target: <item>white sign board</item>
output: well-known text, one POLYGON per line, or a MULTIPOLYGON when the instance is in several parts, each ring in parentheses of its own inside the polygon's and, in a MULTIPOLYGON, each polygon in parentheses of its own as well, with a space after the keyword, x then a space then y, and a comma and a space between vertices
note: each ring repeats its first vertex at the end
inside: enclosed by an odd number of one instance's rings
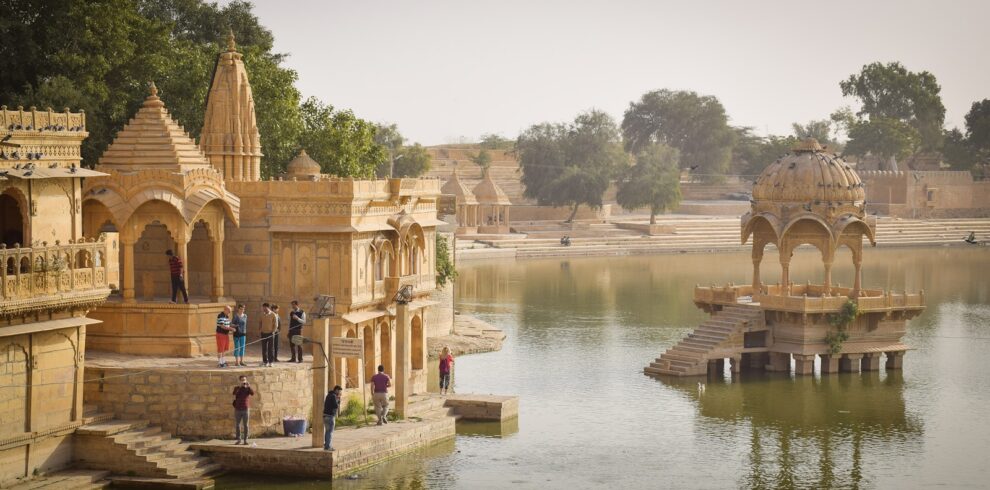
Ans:
POLYGON ((359 338, 343 338, 333 337, 331 345, 331 357, 340 358, 353 358, 362 359, 363 355, 363 341, 359 338))

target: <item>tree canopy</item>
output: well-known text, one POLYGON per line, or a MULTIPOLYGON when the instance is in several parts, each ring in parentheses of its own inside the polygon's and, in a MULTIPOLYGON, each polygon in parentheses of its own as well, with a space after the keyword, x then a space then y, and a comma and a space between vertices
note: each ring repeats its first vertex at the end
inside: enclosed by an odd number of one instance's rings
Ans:
POLYGON ((970 110, 965 117, 965 124, 967 129, 966 138, 969 145, 976 154, 976 158, 985 163, 990 162, 990 99, 984 99, 973 103, 970 110))
POLYGON ((624 208, 630 210, 642 207, 650 207, 650 224, 656 224, 656 215, 677 206, 681 198, 680 185, 679 153, 676 149, 660 144, 655 144, 646 148, 636 155, 635 164, 628 168, 618 183, 617 203, 624 208))
POLYGON ((428 150, 418 143, 409 146, 404 146, 399 149, 399 158, 395 161, 394 172, 394 177, 420 177, 431 169, 432 158, 428 150))
POLYGON ((601 207, 603 194, 607 190, 611 178, 627 164, 628 159, 623 150, 618 129, 613 119, 606 113, 594 110, 578 115, 572 123, 545 123, 534 125, 519 135, 516 144, 522 176, 525 197, 535 199, 540 205, 559 206, 570 206, 573 210, 567 221, 572 221, 580 205, 585 204, 595 208, 601 207))
POLYGON ((473 163, 474 163, 484 170, 487 170, 490 166, 492 161, 492 157, 486 148, 482 147, 479 152, 470 158, 473 163))
POLYGON ((664 89, 645 93, 639 101, 631 102, 625 114, 621 125, 626 149, 635 154, 655 143, 663 143, 679 150, 681 165, 692 168, 707 181, 720 181, 728 169, 735 132, 729 127, 724 108, 715 96, 701 96, 691 91, 673 91, 664 89))
POLYGON ((892 158, 896 160, 901 160, 917 151, 921 144, 921 137, 917 129, 897 119, 879 117, 868 120, 862 120, 853 124, 849 131, 850 139, 845 148, 845 152, 854 155, 865 155, 869 153, 881 158, 885 165, 892 158))
MULTIPOLYGON (((222 5, 195 0, 5 0, 4 16, 0 16, 0 103, 10 106, 86 110, 89 136, 82 145, 83 161, 92 166, 146 97, 148 81, 154 81, 172 116, 195 138, 199 136, 205 112, 205 101, 217 55, 226 48, 227 33, 232 31, 250 76, 263 152, 262 176, 278 175, 304 143, 304 117, 300 92, 296 88, 297 73, 283 65, 285 55, 273 52, 274 39, 270 31, 261 25, 248 2, 238 0, 222 5)), ((338 150, 358 152, 350 155, 335 155, 333 161, 354 162, 369 158, 364 140, 345 143, 338 139, 338 150)), ((351 130, 337 132, 338 138, 364 137, 357 118, 350 114, 351 122, 345 117, 320 119, 343 125, 352 124, 351 130)), ((309 116, 307 138, 312 135, 314 118, 309 116)), ((337 168, 343 172, 350 168, 349 163, 337 168)), ((322 128, 323 132, 334 133, 334 128, 322 128)))
MULTIPOLYGON (((940 147, 945 111, 940 94, 941 89, 934 75, 926 71, 917 73, 909 71, 898 62, 886 63, 875 62, 864 66, 858 74, 854 74, 839 84, 843 95, 855 97, 863 104, 857 115, 871 120, 882 119, 899 121, 908 125, 916 131, 920 140, 920 149, 935 150, 940 147)), ((892 124, 887 122, 880 125, 890 128, 892 124)), ((864 142, 858 145, 869 146, 864 142)))
POLYGON ((375 130, 374 125, 357 117, 349 110, 340 111, 311 97, 304 102, 301 107, 303 126, 298 142, 314 160, 320 162, 323 173, 361 178, 371 178, 380 162, 386 159, 385 149, 374 142, 375 130))

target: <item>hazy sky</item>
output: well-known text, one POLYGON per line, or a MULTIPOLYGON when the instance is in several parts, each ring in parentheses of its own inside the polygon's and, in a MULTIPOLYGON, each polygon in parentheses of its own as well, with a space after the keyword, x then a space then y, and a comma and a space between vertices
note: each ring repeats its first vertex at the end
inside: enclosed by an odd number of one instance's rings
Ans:
POLYGON ((655 88, 688 89, 720 98, 733 125, 753 126, 761 133, 790 134, 790 123, 826 117, 835 109, 854 102, 841 96, 838 82, 872 61, 900 61, 911 71, 929 70, 938 78, 947 112, 947 127, 960 126, 973 101, 990 97, 990 1, 702 1, 495 1, 255 0, 255 10, 262 23, 274 32, 276 51, 291 54, 286 64, 298 71, 300 90, 370 120, 394 122, 409 139, 430 145, 496 132, 511 138, 535 122, 572 120, 577 113, 592 108, 605 110, 620 120, 630 101, 655 88))

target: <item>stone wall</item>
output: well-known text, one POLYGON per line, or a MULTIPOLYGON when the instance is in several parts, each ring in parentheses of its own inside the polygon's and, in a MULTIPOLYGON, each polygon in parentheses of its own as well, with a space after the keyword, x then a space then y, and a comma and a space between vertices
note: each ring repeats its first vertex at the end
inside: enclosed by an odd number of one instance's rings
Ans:
POLYGON ((104 378, 102 382, 86 383, 84 396, 86 404, 97 405, 102 412, 112 412, 116 417, 128 420, 139 419, 146 420, 175 436, 185 438, 233 438, 233 425, 232 390, 238 383, 238 376, 246 375, 256 394, 251 399, 250 433, 252 437, 270 434, 282 434, 282 417, 295 415, 309 419, 311 406, 312 372, 307 365, 261 369, 199 370, 91 367, 87 372, 87 378, 97 379, 104 378))
MULTIPOLYGON (((0 385, 4 386, 0 391, 0 486, 30 476, 35 472, 50 472, 66 467, 72 460, 70 434, 81 422, 81 390, 82 360, 78 354, 85 346, 85 319, 74 318, 61 321, 79 321, 81 325, 67 328, 30 332, 19 335, 0 336, 0 385)), ((37 324, 13 325, 0 326, 0 334, 15 328, 32 327, 37 324)))
POLYGON ((864 171, 859 173, 866 186, 866 197, 868 205, 868 211, 903 218, 952 218, 985 217, 990 216, 990 182, 974 181, 970 172, 954 171, 864 171))

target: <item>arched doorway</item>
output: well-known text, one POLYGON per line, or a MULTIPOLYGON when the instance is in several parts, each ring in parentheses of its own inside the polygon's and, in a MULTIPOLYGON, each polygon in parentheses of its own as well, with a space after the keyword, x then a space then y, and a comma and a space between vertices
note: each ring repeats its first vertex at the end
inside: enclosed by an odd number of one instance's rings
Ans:
MULTIPOLYGON (((136 296, 150 301, 156 297, 167 298, 171 295, 171 284, 168 259, 165 254, 166 250, 177 250, 175 241, 169 229, 162 223, 155 221, 145 226, 140 237, 134 245, 134 273, 136 296)), ((180 257, 185 261, 185 257, 180 257)))
POLYGON ((413 318, 411 323, 412 349, 412 358, 411 362, 413 370, 423 370, 424 347, 423 330, 421 317, 418 315, 413 318))
MULTIPOLYGON (((360 371, 359 360, 356 358, 346 358, 345 384, 345 388, 355 388, 360 387, 360 371)), ((356 328, 350 328, 345 335, 348 338, 358 338, 356 328)))
POLYGON ((198 221, 194 225, 190 240, 187 245, 187 257, 181 258, 186 261, 188 292, 191 297, 208 297, 212 296, 213 263, 214 253, 209 231, 206 224, 202 221, 198 221))
POLYGON ((15 244, 25 245, 25 232, 23 212, 17 199, 7 192, 0 195, 0 240, 9 248, 13 248, 15 244))
POLYGON ((363 328, 363 350, 365 369, 365 382, 369 382, 372 376, 374 375, 377 365, 375 357, 375 345, 374 330, 373 326, 369 325, 363 328))
POLYGON ((383 321, 379 323, 380 337, 381 364, 385 367, 385 371, 389 376, 394 377, 392 357, 392 339, 390 326, 388 322, 383 321))

